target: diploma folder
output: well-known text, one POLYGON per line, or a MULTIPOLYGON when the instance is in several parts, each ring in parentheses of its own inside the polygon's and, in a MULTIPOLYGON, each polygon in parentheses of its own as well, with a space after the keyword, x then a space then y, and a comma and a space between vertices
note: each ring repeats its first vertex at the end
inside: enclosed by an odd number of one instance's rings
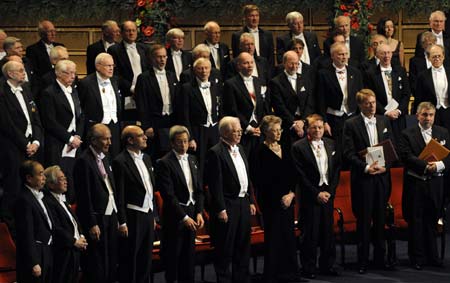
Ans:
MULTIPOLYGON (((384 157, 386 165, 390 165, 399 160, 398 156, 391 140, 392 139, 387 139, 373 146, 374 147, 378 146, 382 146, 383 148, 384 157)), ((360 157, 364 159, 368 152, 367 148, 359 152, 360 157)))
POLYGON ((419 156, 419 159, 426 160, 430 162, 435 161, 440 161, 447 157, 447 156, 450 152, 450 150, 445 147, 437 141, 435 139, 431 139, 430 141, 423 150, 419 156))

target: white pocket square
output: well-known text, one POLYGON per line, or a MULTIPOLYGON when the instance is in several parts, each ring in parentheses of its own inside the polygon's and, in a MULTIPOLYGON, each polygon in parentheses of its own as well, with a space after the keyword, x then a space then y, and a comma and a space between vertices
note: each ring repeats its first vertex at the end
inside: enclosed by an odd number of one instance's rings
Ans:
POLYGON ((332 156, 334 156, 336 152, 334 150, 332 153, 332 156))
POLYGON ((384 128, 383 133, 387 133, 387 128, 384 128))
POLYGON ((446 140, 442 140, 439 142, 441 145, 445 145, 446 144, 446 140))
POLYGON ((306 91, 305 87, 303 85, 300 91, 306 91))
POLYGON ((402 79, 402 77, 398 77, 398 81, 401 81, 402 79))
POLYGON ((215 82, 216 84, 220 82, 219 81, 216 77, 215 82))

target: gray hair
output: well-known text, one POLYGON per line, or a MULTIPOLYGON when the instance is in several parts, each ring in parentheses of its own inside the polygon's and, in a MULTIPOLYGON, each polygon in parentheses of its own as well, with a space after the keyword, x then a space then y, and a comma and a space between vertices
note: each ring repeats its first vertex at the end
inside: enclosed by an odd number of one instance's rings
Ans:
POLYGON ((229 116, 224 116, 219 122, 219 132, 221 137, 225 136, 232 128, 232 126, 231 128, 232 123, 238 122, 238 123, 240 122, 238 118, 237 117, 229 116))
POLYGON ((174 142, 176 137, 177 136, 181 134, 185 133, 188 135, 188 139, 190 139, 190 134, 188 129, 184 126, 179 125, 175 125, 171 127, 169 131, 169 140, 172 142, 174 142))
POLYGON ((292 23, 292 21, 296 19, 303 20, 303 16, 300 12, 294 11, 292 11, 287 14, 285 19, 287 24, 288 24, 288 25, 292 23))
POLYGON ((55 165, 49 167, 44 170, 44 174, 46 178, 46 184, 52 183, 50 184, 56 184, 58 181, 57 174, 58 172, 62 172, 62 170, 59 165, 55 165))

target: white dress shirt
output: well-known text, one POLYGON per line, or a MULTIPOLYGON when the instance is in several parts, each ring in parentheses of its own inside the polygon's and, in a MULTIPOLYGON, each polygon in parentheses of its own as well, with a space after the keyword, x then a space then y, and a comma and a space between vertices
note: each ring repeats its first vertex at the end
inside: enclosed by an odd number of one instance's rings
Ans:
POLYGON ((189 198, 187 203, 180 203, 182 202, 178 203, 183 206, 189 206, 190 204, 195 205, 195 201, 193 197, 194 189, 192 176, 189 164, 188 154, 181 155, 174 151, 173 151, 178 160, 180 166, 183 172, 184 177, 188 188, 189 194, 189 198))
POLYGON ((337 116, 342 116, 346 114, 350 115, 348 107, 347 98, 348 100, 347 79, 347 68, 345 67, 339 69, 333 64, 334 69, 335 67, 336 76, 341 90, 343 94, 343 97, 340 109, 333 109, 329 107, 328 106, 327 113, 337 116))
POLYGON ((388 81, 391 80, 391 87, 392 85, 392 67, 390 66, 386 68, 381 66, 380 65, 380 69, 382 76, 384 87, 387 99, 388 104, 389 102, 392 98, 392 94, 389 89, 389 85, 388 81))
POLYGON ((28 137, 32 135, 32 127, 30 118, 26 103, 23 94, 23 89, 21 86, 15 87, 8 79, 7 83, 16 97, 27 121, 27 127, 25 133, 24 132, 25 137, 28 137))
POLYGON ((445 109, 448 107, 448 83, 446 74, 445 70, 443 66, 442 66, 438 68, 432 67, 432 71, 433 83, 436 95, 437 103, 436 108, 439 109, 442 107, 445 109))
MULTIPOLYGON (((104 214, 108 216, 113 214, 111 213, 116 212, 117 212, 117 207, 115 201, 114 194, 111 183, 107 173, 105 168, 105 172, 104 176, 102 176, 108 191, 109 195, 107 206, 104 214)), ((104 166, 102 160, 106 157, 104 153, 100 152, 101 153, 97 153, 94 148, 91 146, 89 147, 96 158, 96 162, 102 162, 103 166, 104 166)))
POLYGON ((159 87, 161 94, 163 104, 162 111, 162 115, 169 115, 173 113, 170 94, 170 90, 167 78, 166 71, 164 70, 160 70, 156 68, 153 68, 155 73, 156 78, 158 82, 159 87))
MULTIPOLYGON (((243 80, 249 95, 254 106, 251 118, 250 117, 250 122, 254 121, 254 122, 258 123, 255 112, 256 110, 256 95, 253 80, 253 76, 247 77, 246 77, 241 73, 239 73, 243 80)), ((246 130, 245 132, 248 132, 251 126, 249 125, 246 130)))
POLYGON ((74 229, 74 237, 77 241, 81 236, 78 230, 78 225, 75 219, 69 211, 65 203, 65 195, 55 193, 51 191, 50 190, 51 195, 56 199, 58 203, 63 209, 71 221, 74 229))
POLYGON ((210 50, 210 52, 213 58, 216 69, 220 70, 221 65, 220 67, 219 49, 219 45, 218 43, 214 44, 207 42, 207 44, 210 50))
POLYGON ((182 57, 182 51, 180 50, 176 51, 172 49, 171 50, 171 54, 174 66, 175 72, 176 75, 178 80, 180 79, 180 74, 181 74, 183 70, 182 57))
POLYGON ((377 131, 376 122, 377 122, 375 116, 374 116, 371 118, 366 117, 365 115, 361 113, 361 115, 363 118, 367 133, 369 137, 370 146, 374 146, 374 145, 378 144, 378 135, 377 131))
POLYGON ((75 105, 72 96, 72 87, 70 86, 66 87, 57 79, 56 81, 62 90, 70 106, 70 108, 72 112, 72 119, 70 123, 68 129, 67 127, 67 132, 71 133, 76 131, 76 120, 75 105))
POLYGON ((318 186, 322 186, 323 184, 328 185, 328 158, 327 153, 322 140, 318 141, 311 141, 311 147, 313 151, 317 166, 319 170, 320 178, 318 186))
POLYGON ((248 179, 246 167, 243 159, 239 151, 239 147, 236 145, 232 146, 228 145, 230 146, 229 151, 230 156, 232 160, 237 173, 240 185, 240 188, 239 197, 245 197, 247 193, 248 189, 248 179))
POLYGON ((137 49, 136 43, 134 42, 130 44, 126 42, 124 42, 124 43, 128 57, 130 61, 133 73, 133 77, 132 84, 130 90, 132 92, 134 92, 135 85, 137 80, 137 77, 142 73, 141 60, 139 53, 137 49))
POLYGON ((251 33, 253 35, 254 39, 255 49, 258 56, 261 56, 260 49, 260 45, 259 30, 258 28, 254 29, 248 28, 250 34, 251 33))
POLYGON ((111 122, 116 123, 118 122, 117 109, 117 102, 115 93, 109 78, 105 80, 98 74, 100 73, 96 72, 98 87, 99 87, 101 102, 102 102, 103 116, 101 123, 106 125, 111 122))
POLYGON ((143 152, 136 153, 132 151, 127 150, 134 162, 136 166, 142 181, 146 190, 146 195, 145 193, 144 201, 142 207, 135 205, 131 204, 127 204, 127 208, 130 209, 146 213, 148 213, 150 210, 153 211, 153 191, 154 193, 153 187, 148 169, 143 160, 143 152))
POLYGON ((213 112, 212 106, 212 102, 210 88, 210 83, 209 81, 205 82, 201 82, 197 77, 196 79, 199 86, 199 89, 202 95, 203 103, 204 101, 207 111, 207 119, 206 124, 202 125, 206 127, 214 126, 218 122, 214 123, 213 124, 212 115, 212 110, 213 112))

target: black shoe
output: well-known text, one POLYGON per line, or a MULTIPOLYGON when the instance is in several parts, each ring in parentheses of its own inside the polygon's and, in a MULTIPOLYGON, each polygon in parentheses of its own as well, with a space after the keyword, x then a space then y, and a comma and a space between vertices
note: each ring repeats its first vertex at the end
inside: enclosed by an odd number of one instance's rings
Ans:
POLYGON ((416 263, 412 264, 412 267, 416 270, 422 270, 422 265, 418 264, 419 263, 416 263))
POLYGON ((321 270, 321 272, 320 273, 327 276, 340 276, 340 275, 336 269, 332 267, 326 270, 321 270))
POLYGON ((358 273, 361 274, 365 274, 367 271, 367 267, 365 266, 360 266, 358 270, 358 273))
POLYGON ((301 276, 308 279, 312 279, 311 280, 316 278, 316 276, 314 272, 307 272, 306 271, 302 272, 301 276))

